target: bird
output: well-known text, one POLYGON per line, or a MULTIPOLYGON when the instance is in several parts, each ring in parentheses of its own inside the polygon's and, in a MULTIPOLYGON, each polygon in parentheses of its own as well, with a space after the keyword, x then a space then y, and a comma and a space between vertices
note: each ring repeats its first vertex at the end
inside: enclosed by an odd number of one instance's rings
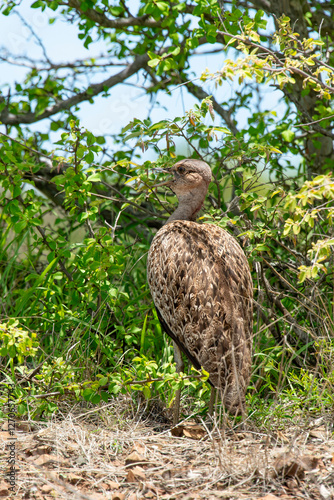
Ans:
MULTIPOLYGON (((168 186, 178 198, 178 206, 152 240, 147 258, 147 278, 150 291, 162 328, 174 342, 174 346, 181 350, 198 370, 202 368, 209 373, 208 381, 212 387, 218 389, 225 409, 232 415, 245 414, 245 394, 250 379, 252 358, 253 292, 252 279, 248 262, 243 250, 237 241, 229 232, 214 224, 196 222, 196 218, 203 205, 212 177, 211 167, 205 162, 197 159, 184 159, 174 164, 170 171, 173 177, 155 186, 168 186)), ((175 411, 177 423, 179 408, 175 411)))

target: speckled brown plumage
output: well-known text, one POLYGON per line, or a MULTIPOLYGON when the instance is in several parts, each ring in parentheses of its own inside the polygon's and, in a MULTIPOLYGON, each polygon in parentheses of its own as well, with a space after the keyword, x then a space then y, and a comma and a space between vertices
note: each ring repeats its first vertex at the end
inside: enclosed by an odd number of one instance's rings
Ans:
MULTIPOLYGON (((158 232, 152 242, 148 257, 148 281, 151 292, 162 326, 197 368, 203 367, 210 374, 209 381, 215 387, 221 389, 225 406, 232 414, 243 410, 245 392, 249 381, 251 368, 252 334, 252 302, 253 288, 248 263, 244 253, 237 241, 227 232, 221 228, 211 224, 201 224, 188 220, 173 220, 173 215, 170 221, 158 232)), ((175 183, 181 182, 176 170, 182 165, 185 169, 184 176, 193 173, 193 160, 185 160, 175 165, 176 178, 169 184, 179 197, 179 213, 182 217, 180 194, 175 183)), ((205 162, 195 162, 195 172, 201 175, 201 168, 205 162)), ((203 200, 209 183, 206 178, 203 200)), ((193 184, 189 183, 189 191, 193 191, 193 184)), ((195 202, 193 206, 197 208, 199 203, 195 202)))

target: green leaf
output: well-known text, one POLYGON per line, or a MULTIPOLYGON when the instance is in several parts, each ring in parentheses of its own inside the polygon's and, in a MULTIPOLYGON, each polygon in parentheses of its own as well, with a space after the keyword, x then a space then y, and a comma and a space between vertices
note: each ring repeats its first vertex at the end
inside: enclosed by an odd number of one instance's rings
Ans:
POLYGON ((257 22, 257 23, 261 21, 263 16, 264 16, 264 11, 262 10, 258 10, 254 18, 255 22, 257 22))
POLYGON ((262 204, 258 204, 254 206, 250 209, 251 211, 252 212, 253 212, 261 208, 262 208, 262 204))
POLYGON ((155 2, 155 3, 158 9, 166 16, 168 16, 169 12, 169 7, 168 3, 160 1, 155 2))
POLYGON ((89 151, 85 156, 84 158, 87 163, 92 163, 94 160, 94 153, 91 151, 89 151))
POLYGON ((106 403, 107 403, 109 398, 109 394, 107 392, 103 391, 101 393, 101 399, 106 403))
POLYGON ((298 224, 293 224, 292 229, 293 229, 293 233, 296 235, 298 235, 300 232, 300 225, 298 224))
POLYGON ((6 150, 5 155, 10 160, 15 164, 17 163, 17 159, 13 153, 12 151, 8 150, 6 150))
POLYGON ((231 131, 228 128, 224 127, 213 127, 213 130, 225 133, 226 134, 227 134, 231 135, 231 131))
POLYGON ((16 233, 21 233, 27 226, 27 221, 23 220, 16 223, 13 228, 16 233))
POLYGON ((114 7, 110 7, 110 13, 114 16, 119 16, 124 12, 124 8, 120 6, 112 6, 114 7))
POLYGON ((101 182, 101 173, 99 172, 94 172, 94 173, 88 176, 87 179, 88 182, 101 182))
POLYGON ((14 187, 13 192, 13 198, 15 198, 21 194, 21 186, 16 184, 14 187))
POLYGON ((96 394, 90 398, 90 402, 93 404, 98 404, 100 402, 101 398, 102 397, 98 394, 96 394))
POLYGON ((153 59, 149 61, 148 62, 147 64, 151 67, 153 68, 157 66, 160 62, 160 59, 156 58, 157 59, 153 59))
POLYGON ((290 129, 283 131, 282 134, 283 139, 287 142, 292 142, 295 136, 295 133, 290 129))
POLYGON ((110 392, 115 395, 119 394, 121 392, 122 388, 119 384, 110 384, 108 389, 109 391, 110 392))
POLYGON ((85 40, 84 45, 84 46, 87 50, 90 43, 91 44, 93 40, 92 39, 90 35, 88 35, 85 40))
POLYGON ((256 250, 259 251, 265 251, 270 252, 270 248, 267 245, 263 244, 259 244, 257 245, 256 246, 256 250))
POLYGON ((101 379, 99 381, 99 386, 105 386, 107 385, 109 381, 108 377, 101 377, 101 379))
POLYGON ((197 37, 195 35, 194 37, 187 39, 187 46, 192 49, 196 49, 199 45, 199 41, 197 37))
POLYGON ((88 132, 87 135, 87 145, 90 146, 94 144, 95 142, 95 137, 92 133, 88 132))
POLYGON ((179 54, 181 49, 179 48, 181 47, 176 47, 175 49, 169 52, 171 54, 175 56, 179 54))
POLYGON ((316 266, 315 265, 312 269, 311 274, 312 278, 313 278, 317 277, 318 273, 318 267, 316 266))
POLYGON ((82 394, 84 398, 86 401, 90 401, 93 393, 94 393, 94 390, 90 388, 85 388, 87 389, 84 389, 82 394))
POLYGON ((82 159, 85 154, 87 150, 87 148, 82 146, 78 146, 80 147, 78 148, 76 154, 77 158, 82 159))
POLYGON ((143 391, 144 396, 146 400, 152 399, 151 398, 151 391, 149 387, 148 386, 144 386, 143 391))

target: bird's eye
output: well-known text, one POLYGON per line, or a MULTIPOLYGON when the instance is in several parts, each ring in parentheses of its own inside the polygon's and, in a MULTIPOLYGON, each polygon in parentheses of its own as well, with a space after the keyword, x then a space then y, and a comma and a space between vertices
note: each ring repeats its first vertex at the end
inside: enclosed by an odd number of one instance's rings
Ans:
POLYGON ((181 166, 179 167, 177 168, 179 169, 177 169, 180 174, 181 172, 181 174, 185 172, 185 168, 181 166))

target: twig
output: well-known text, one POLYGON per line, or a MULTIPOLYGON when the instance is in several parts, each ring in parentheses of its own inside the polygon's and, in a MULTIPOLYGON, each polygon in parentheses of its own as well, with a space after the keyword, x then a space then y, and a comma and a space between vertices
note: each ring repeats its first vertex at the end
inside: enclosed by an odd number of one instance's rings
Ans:
POLYGON ((296 125, 293 126, 296 128, 301 127, 305 127, 313 125, 321 122, 322 121, 329 119, 334 118, 334 114, 327 116, 322 118, 318 120, 310 121, 312 122, 296 125))
MULTIPOLYGON (((147 379, 143 380, 138 380, 126 382, 125 383, 124 385, 144 385, 148 383, 155 382, 164 381, 166 377, 162 377, 154 378, 148 377, 147 379)), ((199 375, 193 375, 181 376, 181 380, 196 379, 201 379, 205 378, 205 375, 201 374, 199 375)), ((109 387, 109 383, 108 386, 106 387, 109 387)))
POLYGON ((129 200, 125 197, 116 189, 111 186, 109 186, 109 187, 120 195, 121 199, 100 194, 91 192, 87 193, 91 196, 95 196, 99 198, 109 200, 114 202, 118 202, 122 201, 129 204, 129 205, 133 206, 149 215, 156 217, 159 217, 163 219, 168 219, 168 217, 161 215, 162 214, 152 212, 133 202, 129 200))
POLYGON ((42 157, 46 158, 52 162, 53 160, 53 159, 45 154, 38 151, 28 146, 22 142, 2 132, 0 132, 0 136, 1 135, 14 142, 20 145, 26 149, 37 155, 39 157, 44 158, 42 157))

